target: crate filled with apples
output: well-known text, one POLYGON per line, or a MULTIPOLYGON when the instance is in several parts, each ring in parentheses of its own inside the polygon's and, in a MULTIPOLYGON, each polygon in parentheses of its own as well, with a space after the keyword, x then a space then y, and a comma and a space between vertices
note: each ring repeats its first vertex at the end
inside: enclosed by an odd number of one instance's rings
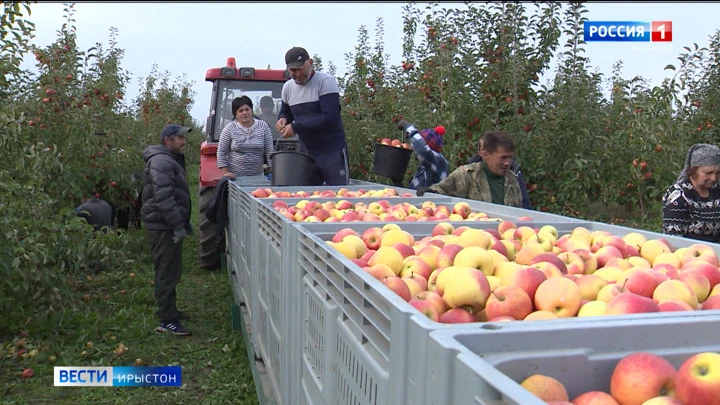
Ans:
POLYGON ((258 188, 247 187, 242 189, 248 192, 254 197, 261 199, 266 198, 296 198, 300 199, 313 198, 375 198, 379 197, 383 198, 396 197, 416 197, 415 190, 396 187, 389 187, 379 184, 371 186, 338 186, 312 190, 311 188, 305 187, 256 187, 258 188))
MULTIPOLYGON (((313 200, 306 199, 295 201, 281 199, 272 201, 272 208, 282 216, 293 222, 399 222, 448 221, 494 221, 498 222, 509 217, 491 217, 488 213, 472 209, 470 203, 463 201, 454 202, 450 197, 439 196, 396 201, 391 199, 369 199, 313 200)), ((532 221, 532 217, 524 216, 517 218, 511 218, 518 221, 532 221)))
POLYGON ((534 329, 532 339, 527 338, 527 330, 516 328, 497 333, 479 330, 439 330, 430 333, 432 343, 428 350, 429 368, 443 367, 445 375, 463 376, 456 381, 447 378, 435 379, 427 390, 429 403, 462 404, 473 403, 473 399, 510 405, 568 404, 573 405, 720 405, 720 341, 716 338, 720 332, 720 315, 673 317, 661 322, 648 318, 611 324, 560 323, 534 329))
POLYGON ((574 226, 562 235, 553 224, 537 228, 501 220, 495 228, 475 229, 466 225, 456 226, 447 222, 436 223, 427 234, 415 235, 403 229, 404 224, 389 224, 367 227, 362 231, 346 227, 332 235, 327 244, 434 321, 445 323, 516 321, 665 312, 720 309, 720 272, 716 245, 663 235, 632 231, 622 234, 617 233, 621 228, 595 223, 574 226))

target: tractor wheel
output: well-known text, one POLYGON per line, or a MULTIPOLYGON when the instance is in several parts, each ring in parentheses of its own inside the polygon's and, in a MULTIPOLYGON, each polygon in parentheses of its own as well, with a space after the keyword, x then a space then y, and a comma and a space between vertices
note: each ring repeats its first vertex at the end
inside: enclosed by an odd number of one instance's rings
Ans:
POLYGON ((208 219, 206 215, 215 192, 215 187, 207 187, 199 186, 199 203, 200 207, 199 218, 199 259, 201 268, 209 270, 216 270, 221 268, 221 254, 224 254, 225 248, 225 240, 224 236, 220 242, 216 242, 216 225, 208 219))

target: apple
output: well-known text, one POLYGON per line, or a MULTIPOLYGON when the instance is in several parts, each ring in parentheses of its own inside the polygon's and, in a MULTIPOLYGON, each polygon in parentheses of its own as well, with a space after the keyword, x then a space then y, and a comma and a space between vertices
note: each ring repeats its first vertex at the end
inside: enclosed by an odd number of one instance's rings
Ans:
POLYGON ((659 239, 652 239, 645 242, 642 246, 640 250, 640 255, 645 259, 653 266, 655 258, 663 253, 667 253, 672 252, 668 244, 659 239))
POLYGON ((396 275, 391 268, 384 264, 375 264, 377 265, 363 267, 363 270, 379 281, 382 281, 384 278, 396 275))
MULTIPOLYGON (((578 253, 565 251, 558 254, 557 256, 561 261, 565 263, 565 274, 589 274, 591 273, 586 271, 586 263, 584 259, 578 253)), ((591 252, 590 254, 594 256, 591 252)), ((585 251, 589 252, 588 250, 585 251)))
POLYGON ((408 277, 414 274, 421 276, 428 280, 433 270, 424 260, 417 256, 408 256, 403 262, 400 273, 400 277, 408 277))
POLYGON ((415 255, 415 250, 410 245, 403 243, 396 243, 391 246, 392 247, 398 250, 403 258, 404 261, 404 259, 415 255))
POLYGON ((495 264, 493 259, 486 249, 475 246, 471 246, 463 249, 456 254, 453 264, 453 266, 457 266, 474 268, 482 271, 486 275, 493 275, 495 264))
POLYGON ((720 266, 720 262, 717 254, 713 249, 706 244, 702 243, 696 243, 687 247, 683 254, 682 260, 683 264, 684 264, 693 260, 702 260, 707 262, 716 266, 720 266))
POLYGON ((601 289, 609 283, 600 277, 593 274, 585 274, 579 276, 575 281, 579 288, 583 300, 593 301, 597 299, 598 294, 601 289))
POLYGON ((653 266, 656 266, 660 264, 668 264, 678 269, 682 267, 682 260, 678 256, 673 253, 669 252, 664 252, 666 253, 662 253, 655 258, 653 262, 653 266))
POLYGON ((362 232, 361 239, 365 242, 367 249, 377 250, 380 246, 380 242, 381 236, 383 232, 381 228, 377 227, 371 227, 362 232))
POLYGON ((676 384, 677 372, 672 364, 662 357, 656 354, 647 352, 635 352, 622 358, 615 367, 611 376, 610 387, 610 394, 621 404, 641 404, 650 399, 660 396, 674 396, 676 384))
POLYGON ((548 311, 544 310, 536 310, 527 316, 524 320, 525 321, 547 320, 554 319, 558 319, 558 316, 553 312, 548 311))
POLYGON ((648 313, 659 312, 658 304, 656 303, 650 298, 627 291, 625 291, 614 297, 608 302, 606 310, 606 315, 634 314, 635 313, 648 313))
POLYGON ((436 259, 436 264, 438 268, 452 266, 458 253, 464 249, 463 247, 457 244, 453 243, 448 244, 446 243, 441 249, 438 253, 436 259))
POLYGON ((436 224, 432 231, 431 235, 433 236, 442 235, 452 235, 455 229, 453 225, 447 222, 441 222, 437 224, 436 224))
POLYGON ((664 301, 658 304, 659 312, 683 311, 691 311, 695 310, 683 301, 677 300, 667 300, 669 301, 664 301))
POLYGON ((411 292, 406 282, 399 277, 394 275, 386 277, 381 280, 382 283, 399 296, 406 301, 410 301, 411 297, 411 292))
POLYGON ((640 256, 636 255, 632 255, 627 258, 627 261, 634 267, 640 268, 649 269, 652 267, 648 261, 640 256))
POLYGON ((636 268, 631 268, 631 269, 624 271, 616 281, 618 285, 622 286, 626 290, 645 297, 651 298, 655 289, 659 284, 658 280, 647 270, 636 268))
POLYGON ((699 303, 705 301, 709 295, 711 288, 710 283, 703 273, 699 271, 687 270, 679 273, 679 280, 683 282, 693 290, 699 303))
MULTIPOLYGON (((407 232, 399 229, 392 229, 388 230, 385 230, 381 237, 380 242, 381 246, 391 246, 397 243, 401 243, 406 244, 412 246, 415 244, 414 237, 407 232)), ((387 224, 382 228, 384 229, 388 224, 387 224)))
POLYGON ((490 293, 490 285, 484 273, 476 268, 452 266, 443 270, 437 277, 436 289, 446 302, 450 308, 470 307, 473 313, 483 310, 490 293))
POLYGON ((519 264, 525 265, 529 265, 532 261, 534 257, 541 254, 546 253, 542 246, 538 244, 527 244, 522 247, 515 255, 515 262, 519 264))
POLYGON ((429 302, 434 305, 437 309, 439 314, 443 313, 450 309, 442 298, 437 292, 433 291, 422 291, 415 296, 416 299, 424 300, 429 302))
POLYGON ((492 291, 486 302, 485 307, 486 314, 489 319, 493 319, 497 317, 508 316, 516 320, 522 320, 533 311, 533 303, 531 299, 524 290, 518 287, 509 285, 500 287, 492 291))
POLYGON ((498 224, 497 231, 502 235, 503 234, 507 231, 511 229, 516 229, 517 227, 515 223, 511 221, 505 220, 498 222, 498 224))
MULTIPOLYGON (((664 281, 657 286, 653 293, 653 300, 658 304, 668 300, 678 300, 683 301, 689 305, 694 309, 696 309, 698 305, 697 296, 695 292, 686 284, 682 281, 669 279, 669 280, 664 281)), ((646 244, 651 242, 650 240, 646 244)))
POLYGON ((543 253, 536 256, 531 260, 530 265, 533 265, 537 263, 544 262, 548 262, 552 264, 560 270, 561 274, 568 274, 567 269, 566 263, 561 258, 556 255, 552 253, 543 253))
POLYGON ((538 234, 543 233, 548 233, 554 237, 555 241, 557 241, 558 237, 559 237, 557 228, 551 225, 544 225, 538 230, 538 234))
POLYGON ((623 270, 617 267, 605 266, 595 271, 593 274, 598 276, 610 282, 615 282, 624 274, 623 270))
POLYGON ((702 310, 707 310, 720 309, 720 296, 716 295, 708 298, 702 304, 702 310))
POLYGON ((361 236, 354 229, 350 228, 344 228, 338 231, 333 235, 332 242, 340 242, 346 237, 344 236, 350 235, 361 236))
POLYGON ((536 268, 545 274, 546 278, 562 277, 568 275, 563 275, 560 269, 555 265, 549 262, 539 262, 530 266, 536 268))
POLYGON ((336 250, 342 255, 348 259, 357 259, 358 255, 354 243, 350 242, 344 242, 328 242, 329 245, 336 250))
POLYGON ((608 304, 607 302, 595 300, 592 300, 582 304, 578 312, 577 317, 600 316, 605 316, 608 304))
POLYGON ((345 236, 342 240, 342 242, 351 244, 355 247, 356 257, 354 258, 359 258, 363 256, 367 251, 367 247, 364 241, 359 236, 350 234, 345 236))
POLYGON ((530 298, 534 300, 538 288, 547 278, 545 274, 540 270, 530 266, 522 267, 507 277, 506 285, 515 286, 524 290, 530 298))
POLYGON ((619 405, 617 401, 613 397, 607 393, 600 391, 590 391, 582 394, 574 398, 571 402, 572 405, 619 405))
POLYGON ((364 262, 368 262, 373 255, 377 251, 373 249, 368 249, 364 255, 360 257, 360 259, 366 261, 364 262))
POLYGON ((463 231, 454 242, 464 247, 476 246, 486 250, 490 247, 492 240, 492 236, 486 232, 482 230, 478 229, 468 228, 463 231))
POLYGON ((686 271, 699 271, 704 274, 710 283, 711 289, 720 283, 720 269, 716 266, 704 261, 700 260, 693 260, 683 265, 680 270, 681 272, 686 271))
POLYGON ((476 317, 468 309, 462 308, 452 308, 440 315, 440 322, 449 324, 460 323, 471 323, 476 322, 476 317))
POLYGON ((623 255, 619 249, 614 246, 609 245, 600 247, 595 253, 597 260, 597 264, 599 269, 605 267, 610 260, 614 258, 623 259, 623 255))
POLYGON ((272 193, 267 191, 269 189, 261 188, 257 188, 251 192, 252 196, 258 198, 266 198, 272 193))
POLYGON ((713 352, 702 352, 692 356, 683 362, 677 372, 677 383, 676 398, 686 405, 720 405, 720 354, 713 352))
POLYGON ((391 246, 381 246, 373 255, 368 262, 368 265, 372 267, 376 264, 384 264, 388 266, 396 274, 394 275, 399 275, 403 265, 403 258, 400 252, 395 248, 391 246))
POLYGON ((452 210, 452 214, 456 214, 461 216, 463 218, 461 219, 466 219, 468 216, 472 211, 472 210, 467 202, 461 201, 456 203, 455 203, 452 210))
POLYGON ((542 282, 538 287, 535 293, 534 300, 536 310, 545 310, 553 313, 559 318, 575 316, 581 305, 582 297, 578 285, 573 281, 564 277, 552 277, 542 282))
POLYGON ((654 270, 661 274, 665 275, 667 278, 672 279, 679 280, 679 272, 678 268, 672 265, 665 263, 660 263, 652 267, 652 270, 654 270))
POLYGON ((440 313, 436 306, 429 301, 421 299, 414 298, 409 301, 409 304, 433 321, 436 322, 440 322, 440 313))
POLYGON ((637 232, 631 232, 622 237, 624 242, 630 247, 634 248, 639 252, 642 246, 647 240, 645 236, 637 232))
POLYGON ((429 267, 433 270, 437 268, 437 259, 438 255, 441 250, 441 248, 437 246, 433 245, 426 245, 418 250, 417 256, 427 263, 429 267))
MULTIPOLYGON (((597 259, 596 255, 587 249, 576 249, 571 252, 575 254, 581 258, 585 264, 584 269, 584 274, 592 274, 597 270, 598 266, 597 259)), ((567 264, 572 263, 570 262, 566 262, 567 264)))
POLYGON ((362 268, 365 267, 367 267, 367 261, 363 260, 358 258, 359 259, 351 259, 351 261, 357 265, 362 268))
POLYGON ((415 296, 419 293, 423 291, 427 291, 427 279, 421 276, 416 274, 412 274, 411 276, 400 277, 407 285, 410 292, 410 296, 411 298, 415 296))
POLYGON ((523 380, 520 385, 525 389, 540 399, 546 402, 557 401, 570 401, 565 387, 561 382, 554 378, 546 375, 538 374, 534 374, 523 380))

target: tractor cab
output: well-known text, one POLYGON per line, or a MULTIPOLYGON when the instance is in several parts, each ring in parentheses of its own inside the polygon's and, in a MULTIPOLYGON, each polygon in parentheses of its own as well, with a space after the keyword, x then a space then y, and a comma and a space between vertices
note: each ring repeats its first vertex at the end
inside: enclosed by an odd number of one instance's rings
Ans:
POLYGON ((254 117, 266 121, 273 132, 275 150, 296 150, 299 142, 296 137, 282 140, 275 130, 275 125, 281 104, 280 98, 283 85, 290 77, 288 70, 257 69, 252 67, 236 67, 235 58, 229 57, 225 67, 207 69, 205 80, 212 83, 212 93, 205 131, 208 138, 201 143, 199 184, 200 201, 200 266, 207 269, 216 269, 220 267, 220 256, 224 251, 224 241, 218 241, 215 234, 215 224, 207 219, 206 212, 215 191, 215 187, 222 176, 221 170, 217 168, 217 149, 220 136, 224 127, 234 119, 232 112, 232 100, 237 97, 246 96, 252 100, 254 117))

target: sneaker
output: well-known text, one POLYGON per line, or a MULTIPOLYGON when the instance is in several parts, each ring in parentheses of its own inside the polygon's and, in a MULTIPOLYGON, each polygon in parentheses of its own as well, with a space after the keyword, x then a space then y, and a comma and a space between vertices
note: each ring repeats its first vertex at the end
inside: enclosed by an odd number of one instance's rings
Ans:
POLYGON ((184 336, 191 335, 191 331, 183 326, 178 320, 173 322, 162 322, 156 329, 157 332, 169 332, 175 335, 180 336, 184 336))

